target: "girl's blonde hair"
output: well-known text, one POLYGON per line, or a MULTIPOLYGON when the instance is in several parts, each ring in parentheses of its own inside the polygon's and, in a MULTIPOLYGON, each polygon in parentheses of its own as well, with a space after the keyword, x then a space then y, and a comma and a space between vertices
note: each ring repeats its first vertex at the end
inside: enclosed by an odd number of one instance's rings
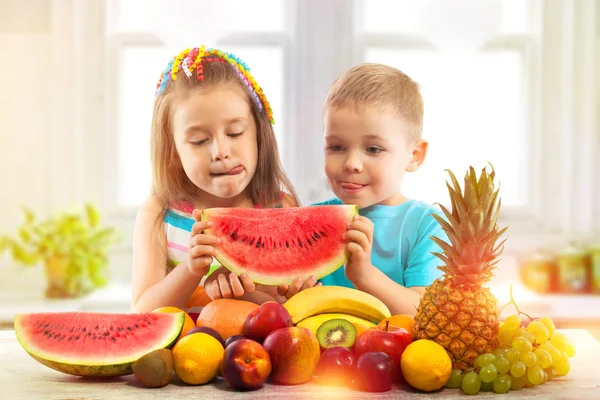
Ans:
POLYGON ((203 74, 201 78, 195 72, 186 77, 188 71, 177 70, 169 76, 177 75, 175 79, 169 79, 163 83, 155 99, 151 131, 152 192, 165 210, 179 203, 195 203, 201 195, 200 189, 195 186, 186 175, 181 163, 176 149, 172 127, 173 107, 178 101, 183 101, 190 95, 203 89, 229 85, 238 89, 250 106, 256 123, 258 156, 256 171, 247 189, 249 195, 254 204, 272 208, 280 202, 282 189, 290 195, 298 202, 296 193, 281 164, 276 140, 265 99, 260 110, 257 104, 258 97, 247 81, 243 81, 239 68, 226 61, 213 59, 201 59, 197 66, 203 74))

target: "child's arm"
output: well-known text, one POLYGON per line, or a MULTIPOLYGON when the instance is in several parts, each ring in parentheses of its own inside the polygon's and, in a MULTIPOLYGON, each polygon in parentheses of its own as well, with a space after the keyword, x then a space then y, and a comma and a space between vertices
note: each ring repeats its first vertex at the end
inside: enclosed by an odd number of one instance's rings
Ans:
POLYGON ((371 255, 374 227, 370 220, 361 216, 356 216, 344 237, 348 242, 348 249, 351 254, 350 258, 345 267, 345 272, 347 277, 357 289, 371 294, 379 299, 387 305, 392 315, 399 314, 415 315, 424 287, 414 286, 407 288, 397 283, 388 277, 371 263, 371 255))
POLYGON ((173 306, 182 308, 198 285, 203 275, 207 274, 210 262, 201 257, 189 257, 183 261, 170 273, 166 273, 167 258, 166 249, 166 239, 162 223, 156 223, 157 219, 161 215, 162 208, 155 198, 149 198, 140 208, 137 215, 134 229, 133 248, 132 293, 132 310, 136 312, 148 312, 163 306, 173 306))

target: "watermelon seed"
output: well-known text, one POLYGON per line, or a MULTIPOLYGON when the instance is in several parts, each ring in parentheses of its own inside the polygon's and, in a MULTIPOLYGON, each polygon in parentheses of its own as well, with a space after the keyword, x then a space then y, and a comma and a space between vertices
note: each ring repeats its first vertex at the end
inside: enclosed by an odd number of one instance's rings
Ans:
POLYGON ((237 232, 235 231, 233 231, 230 235, 233 240, 236 240, 237 238, 237 232))
POLYGON ((104 335, 105 336, 109 336, 110 335, 109 332, 104 332, 103 336, 104 335))
POLYGON ((71 328, 69 332, 73 333, 71 332, 73 332, 73 328, 71 328))
POLYGON ((286 241, 286 248, 289 248, 289 244, 287 240, 286 241))
POLYGON ((129 325, 126 329, 129 331, 132 331, 132 329, 129 325))
POLYGON ((69 337, 68 340, 69 342, 72 341, 73 337, 69 337))
POLYGON ((261 244, 261 248, 265 248, 265 244, 264 242, 261 244))
POLYGON ((138 324, 133 325, 136 327, 134 328, 138 328, 139 330, 139 328, 138 324))
POLYGON ((246 239, 246 237, 244 237, 241 242, 244 243, 246 239))
POLYGON ((75 336, 74 340, 75 338, 75 340, 79 340, 80 337, 79 336, 75 336))
POLYGON ((65 338, 61 336, 57 339, 60 341, 61 341, 65 338))
POLYGON ((261 247, 261 243, 259 239, 256 243, 256 248, 260 248, 261 247))
POLYGON ((321 236, 326 237, 327 235, 326 236, 325 232, 321 231, 319 232, 321 236))
POLYGON ((86 332, 86 328, 84 326, 82 329, 82 332, 86 332))
POLYGON ((44 335, 48 335, 49 333, 49 331, 48 330, 44 330, 44 335))
POLYGON ((313 236, 315 240, 320 238, 319 234, 316 232, 314 232, 313 236))
POLYGON ((148 321, 148 325, 149 325, 153 322, 150 321, 148 321))
POLYGON ((111 337, 110 340, 113 340, 111 341, 116 342, 116 339, 113 337, 111 337))
POLYGON ((311 242, 310 238, 307 238, 307 243, 311 246, 312 246, 312 242, 311 242))
POLYGON ((252 238, 249 243, 249 245, 253 245, 255 239, 253 238, 252 238))
POLYGON ((114 327, 111 326, 110 329, 110 331, 114 331, 114 327))
POLYGON ((298 243, 301 248, 303 248, 303 245, 300 239, 301 238, 296 238, 298 239, 298 243))
POLYGON ((87 332, 87 335, 88 337, 91 336, 91 332, 87 332))

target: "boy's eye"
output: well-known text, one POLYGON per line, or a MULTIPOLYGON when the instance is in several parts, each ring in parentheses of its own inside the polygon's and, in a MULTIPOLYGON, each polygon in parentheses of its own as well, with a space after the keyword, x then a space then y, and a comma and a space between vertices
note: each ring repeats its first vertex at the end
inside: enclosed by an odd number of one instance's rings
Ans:
POLYGON ((244 132, 240 132, 238 133, 232 133, 228 134, 229 137, 233 137, 233 138, 241 136, 243 133, 244 132))
POLYGON ((333 151, 335 152, 344 150, 343 149, 343 147, 339 145, 331 145, 327 147, 327 150, 333 151))
POLYGON ((189 142, 193 145, 198 146, 199 146, 207 142, 209 140, 207 139, 203 139, 201 140, 189 142))
POLYGON ((373 154, 377 154, 381 152, 382 150, 382 149, 372 146, 370 146, 366 148, 366 150, 367 152, 373 154))

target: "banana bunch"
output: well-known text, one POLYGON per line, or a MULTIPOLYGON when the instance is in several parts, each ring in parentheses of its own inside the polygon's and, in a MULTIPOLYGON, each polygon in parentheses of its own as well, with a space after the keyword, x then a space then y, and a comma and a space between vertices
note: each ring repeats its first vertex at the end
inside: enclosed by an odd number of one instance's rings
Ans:
POLYGON ((390 317, 391 313, 385 304, 375 297, 367 293, 351 288, 335 286, 317 286, 301 291, 288 300, 284 305, 292 317, 292 321, 296 324, 310 317, 321 314, 338 313, 348 314, 362 319, 371 322, 377 323, 382 320, 390 317))

